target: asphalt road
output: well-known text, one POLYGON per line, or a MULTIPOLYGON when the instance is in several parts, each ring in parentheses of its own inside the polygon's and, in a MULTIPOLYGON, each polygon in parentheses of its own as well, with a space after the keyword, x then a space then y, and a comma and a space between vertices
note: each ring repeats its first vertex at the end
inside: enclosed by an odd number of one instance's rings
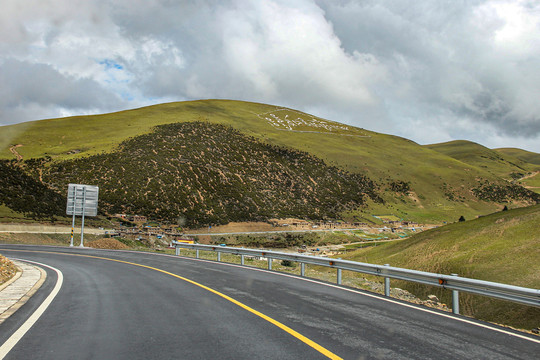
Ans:
MULTIPOLYGON (((507 329, 485 327, 487 323, 471 324, 445 313, 383 300, 377 296, 271 272, 207 261, 155 254, 72 248, 0 245, 0 253, 9 257, 29 260, 52 266, 63 273, 63 284, 57 296, 36 323, 7 354, 6 359, 287 359, 324 359, 332 356, 350 359, 538 359, 540 344, 536 336, 536 342, 506 333, 507 329)), ((0 346, 4 343, 26 320, 51 292, 57 281, 57 272, 47 268, 48 277, 44 285, 32 299, 0 326, 0 346)))

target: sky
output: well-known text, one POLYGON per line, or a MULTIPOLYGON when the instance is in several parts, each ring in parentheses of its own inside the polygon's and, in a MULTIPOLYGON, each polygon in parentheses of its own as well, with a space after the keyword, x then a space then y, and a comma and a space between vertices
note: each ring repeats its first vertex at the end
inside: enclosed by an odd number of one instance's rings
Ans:
POLYGON ((185 1, 163 0, 3 0, 0 15, 0 125, 65 116, 104 113, 166 102, 202 99, 230 99, 251 101, 289 107, 331 120, 375 131, 405 137, 423 145, 459 139, 474 141, 491 148, 516 147, 540 153, 540 1, 516 0, 401 0, 201 0, 185 1))

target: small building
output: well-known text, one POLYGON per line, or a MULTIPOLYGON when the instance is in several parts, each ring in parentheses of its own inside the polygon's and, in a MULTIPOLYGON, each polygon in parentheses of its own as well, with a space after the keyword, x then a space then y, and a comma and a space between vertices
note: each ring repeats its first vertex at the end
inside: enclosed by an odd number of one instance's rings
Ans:
POLYGON ((137 215, 133 215, 129 220, 133 222, 139 223, 143 223, 147 222, 147 218, 145 216, 137 215))

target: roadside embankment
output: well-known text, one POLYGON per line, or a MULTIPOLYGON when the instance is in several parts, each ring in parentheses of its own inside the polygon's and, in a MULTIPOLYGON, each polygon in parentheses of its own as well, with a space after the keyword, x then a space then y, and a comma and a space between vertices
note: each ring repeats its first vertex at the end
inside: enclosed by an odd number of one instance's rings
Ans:
POLYGON ((0 254, 0 286, 8 281, 13 278, 16 274, 18 270, 16 266, 8 259, 0 254))
MULTIPOLYGON (((19 233, 32 233, 55 234, 71 234, 71 227, 67 226, 54 226, 50 225, 30 224, 0 224, 0 232, 19 233)), ((107 230, 102 229, 98 229, 85 227, 84 231, 86 235, 87 234, 103 235, 107 230)))
POLYGON ((16 275, 0 286, 0 324, 6 320, 30 299, 34 295, 44 282, 46 278, 46 273, 44 270, 33 265, 22 261, 13 260, 12 264, 16 270, 16 275))

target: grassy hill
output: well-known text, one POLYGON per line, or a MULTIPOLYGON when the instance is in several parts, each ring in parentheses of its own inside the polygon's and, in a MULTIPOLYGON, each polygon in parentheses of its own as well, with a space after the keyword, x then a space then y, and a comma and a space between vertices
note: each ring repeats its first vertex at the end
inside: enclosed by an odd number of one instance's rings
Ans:
POLYGON ((533 164, 540 165, 540 154, 520 149, 514 148, 500 148, 498 149, 493 149, 496 151, 504 155, 512 156, 526 162, 533 164))
MULTIPOLYGON (((394 266, 445 274, 456 273, 461 276, 539 289, 540 285, 540 276, 538 264, 540 257, 540 205, 500 212, 473 220, 455 223, 421 233, 403 241, 358 250, 343 257, 352 260, 380 264, 388 263, 394 266)), ((461 309, 463 313, 487 320, 529 329, 540 326, 540 309, 469 295, 461 293, 461 309)), ((447 303, 451 303, 449 291, 436 289, 405 283, 397 283, 393 286, 403 287, 423 297, 434 292, 447 303)))
POLYGON ((52 163, 45 167, 27 168, 31 172, 40 171, 44 181, 60 191, 75 178, 82 183, 101 183, 101 208, 108 213, 141 213, 153 218, 174 222, 180 217, 185 218, 186 225, 195 227, 210 224, 225 224, 232 221, 253 221, 284 217, 337 218, 340 212, 360 206, 368 199, 375 202, 383 201, 377 194, 375 184, 369 179, 357 173, 351 173, 326 164, 321 160, 307 153, 267 144, 246 136, 228 126, 199 122, 160 125, 152 133, 136 137, 122 143, 118 152, 52 163))
POLYGON ((533 176, 527 177, 519 180, 518 183, 528 189, 537 193, 540 193, 540 172, 536 172, 533 176))
MULTIPOLYGON (((492 150, 479 144, 473 142, 460 140, 437 144, 425 145, 429 148, 463 162, 485 170, 497 176, 511 180, 520 178, 529 173, 540 170, 539 165, 523 159, 535 160, 533 156, 522 156, 522 158, 515 156, 521 154, 519 151, 513 152, 492 150)), ((523 151, 523 154, 527 152, 523 151)))
MULTIPOLYGON (((235 201, 243 202, 241 214, 250 213, 252 218, 259 220, 271 215, 309 217, 337 217, 369 222, 373 215, 389 215, 424 222, 453 221, 462 215, 468 218, 500 209, 505 205, 523 206, 540 200, 538 195, 505 181, 490 169, 471 165, 440 152, 399 137, 377 133, 327 120, 294 110, 270 105, 226 100, 202 100, 164 104, 109 114, 44 120, 2 127, 0 134, 0 158, 63 197, 67 182, 96 184, 105 191, 99 193, 107 211, 125 210, 160 217, 190 216, 194 225, 218 220, 227 221, 233 217, 235 201), (182 133, 185 148, 172 146, 167 142, 176 141, 182 133), (198 151, 196 162, 188 162, 195 155, 189 151, 198 151), (231 143, 221 134, 227 134, 237 143, 231 143), (358 195, 352 196, 355 181, 358 195), (266 162, 272 171, 264 172, 266 162), (324 204, 325 210, 313 211, 324 204), (187 157, 187 162, 173 160, 187 157), (286 210, 279 212, 280 207, 286 205, 286 210), (238 181, 242 186, 230 185, 238 181)), ((0 176, 0 186, 12 187, 0 176)), ((7 198, 0 202, 7 205, 15 200, 7 198)))
POLYGON ((528 174, 516 180, 517 183, 525 187, 530 190, 540 194, 540 154, 519 149, 513 148, 503 148, 494 150, 506 156, 512 156, 521 160, 538 166, 532 174, 528 174))

